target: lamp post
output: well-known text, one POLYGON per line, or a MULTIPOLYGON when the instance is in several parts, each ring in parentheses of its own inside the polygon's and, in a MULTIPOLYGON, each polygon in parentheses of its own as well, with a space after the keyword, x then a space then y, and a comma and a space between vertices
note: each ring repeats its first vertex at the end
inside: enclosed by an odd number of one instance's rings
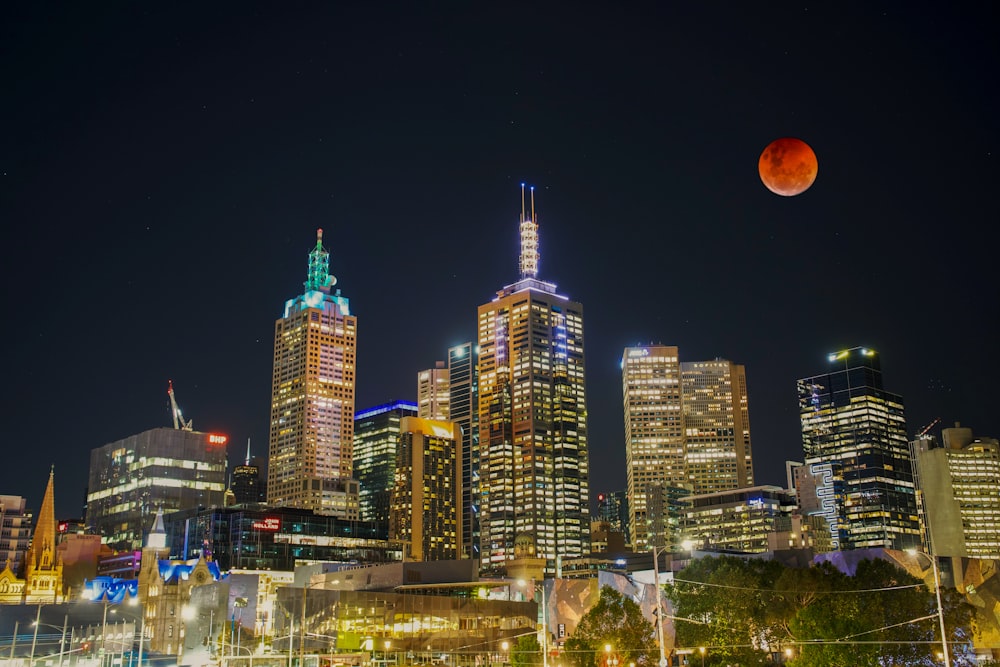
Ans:
POLYGON ((939 574, 936 557, 913 549, 906 549, 907 553, 914 555, 922 555, 928 558, 932 566, 935 588, 937 611, 940 629, 943 661, 944 667, 951 667, 950 658, 948 646, 940 590, 940 583, 939 574))
POLYGON ((15 621, 14 632, 12 638, 10 650, 9 664, 13 665, 14 654, 15 650, 16 642, 19 626, 19 621, 15 621))
MULTIPOLYGON (((533 597, 535 590, 540 589, 541 593, 542 640, 541 646, 543 661, 543 667, 548 667, 548 662, 547 658, 548 650, 547 643, 548 639, 547 620, 547 610, 545 586, 543 577, 542 582, 536 582, 533 578, 531 582, 533 597)), ((522 580, 517 582, 524 587, 528 583, 522 580)))
POLYGON ((34 665, 34 657, 38 628, 40 626, 44 626, 52 628, 56 630, 61 630, 59 661, 59 667, 62 667, 65 651, 65 645, 66 633, 68 625, 68 614, 64 616, 64 623, 62 627, 46 623, 41 623, 37 620, 33 622, 34 630, 32 649, 31 656, 29 660, 29 665, 34 665))
MULTIPOLYGON (((143 645, 145 637, 144 621, 145 619, 145 607, 143 606, 140 610, 140 627, 139 638, 138 659, 137 661, 138 667, 142 667, 142 661, 143 645)), ((132 606, 138 606, 139 602, 138 595, 130 598, 128 603, 132 606)))
POLYGON ((660 658, 659 663, 659 667, 667 667, 667 661, 665 653, 665 648, 663 618, 664 612, 662 604, 659 576, 658 563, 658 551, 656 546, 652 546, 653 557, 654 573, 656 592, 657 620, 658 624, 658 639, 660 658))
POLYGON ((40 624, 40 620, 41 604, 39 604, 34 624, 34 628, 32 644, 30 657, 29 661, 29 665, 33 665, 34 661, 34 657, 37 641, 38 627, 40 624))
POLYGON ((705 658, 706 648, 703 646, 698 648, 701 655, 701 657, 702 667, 704 667, 705 662, 705 658))

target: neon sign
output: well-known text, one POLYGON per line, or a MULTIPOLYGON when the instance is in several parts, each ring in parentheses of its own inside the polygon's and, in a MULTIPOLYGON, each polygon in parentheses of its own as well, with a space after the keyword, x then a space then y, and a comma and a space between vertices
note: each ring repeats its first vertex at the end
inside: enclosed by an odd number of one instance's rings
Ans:
POLYGON ((218 434, 208 434, 208 440, 209 444, 220 445, 225 445, 228 440, 227 436, 218 434))
POLYGON ((645 348, 640 349, 633 349, 628 351, 628 357, 630 358, 641 357, 645 357, 649 355, 649 350, 645 348))
POLYGON ((254 521, 251 525, 252 529, 275 532, 280 529, 280 518, 274 517, 267 517, 260 521, 254 521))

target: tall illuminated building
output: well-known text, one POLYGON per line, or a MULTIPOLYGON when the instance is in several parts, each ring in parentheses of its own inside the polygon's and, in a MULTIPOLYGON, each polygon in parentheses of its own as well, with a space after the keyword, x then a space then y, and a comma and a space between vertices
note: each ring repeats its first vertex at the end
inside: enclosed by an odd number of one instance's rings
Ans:
POLYGON ((462 475, 462 540, 460 558, 480 558, 479 505, 479 453, 477 361, 476 346, 470 341, 448 348, 447 368, 449 375, 449 417, 461 430, 460 460, 462 475))
POLYGON ((275 323, 267 498, 269 505, 309 509, 349 519, 357 517, 357 484, 352 479, 356 357, 356 318, 350 313, 349 300, 332 287, 337 281, 329 272, 329 253, 322 244, 322 229, 318 229, 316 247, 309 253, 308 271, 303 293, 286 302, 283 315, 275 323))
POLYGON ((874 350, 857 347, 829 354, 826 372, 798 380, 797 390, 805 463, 817 478, 818 488, 831 502, 831 533, 835 538, 834 548, 841 550, 880 548, 903 549, 920 546, 921 540, 911 459, 905 427, 904 405, 901 397, 884 389, 879 357, 874 350))
POLYGON ((404 418, 418 416, 418 406, 413 402, 395 401, 356 412, 355 418, 354 445, 354 476, 359 484, 359 512, 361 520, 376 522, 383 526, 388 526, 390 511, 390 498, 395 479, 397 453, 402 432, 401 425, 404 418))
POLYGON ((266 498, 265 490, 261 482, 260 467, 257 463, 257 457, 251 457, 249 438, 248 440, 246 457, 244 463, 233 468, 231 476, 231 488, 236 504, 263 503, 266 498))
POLYGON ((555 284, 538 279, 538 237, 532 190, 530 216, 526 214, 523 185, 520 230, 520 280, 499 290, 492 301, 478 307, 479 389, 481 568, 487 572, 506 572, 507 561, 515 557, 515 540, 522 555, 546 560, 550 570, 556 566, 557 559, 583 556, 589 552, 590 532, 588 439, 584 367, 583 306, 556 292, 555 284))
POLYGON ((987 559, 994 560, 1000 558, 1000 442, 995 438, 974 437, 972 429, 955 424, 952 428, 942 429, 940 444, 933 436, 923 435, 911 443, 920 510, 928 553, 940 556, 987 559))
POLYGON ((750 433, 746 374, 745 367, 722 358, 710 361, 682 362, 681 369, 684 422, 685 455, 688 482, 692 487, 694 494, 707 494, 753 486, 754 480, 750 433))
POLYGON ((672 504, 664 498, 674 498, 684 490, 689 492, 685 453, 685 438, 682 396, 681 366, 677 346, 651 345, 625 348, 621 363, 622 372, 626 463, 626 494, 629 513, 628 536, 634 550, 641 551, 650 546, 666 545, 676 541, 677 536, 667 534, 669 526, 679 523, 661 513, 672 504))
POLYGON ((404 417, 401 423, 401 433, 395 466, 395 482, 391 496, 389 531, 390 540, 399 540, 407 545, 407 561, 457 560, 461 543, 461 472, 459 450, 461 440, 459 427, 451 421, 411 417, 404 417))
POLYGON ((418 416, 426 419, 449 420, 449 370, 444 361, 438 361, 433 368, 417 372, 417 394, 418 416))

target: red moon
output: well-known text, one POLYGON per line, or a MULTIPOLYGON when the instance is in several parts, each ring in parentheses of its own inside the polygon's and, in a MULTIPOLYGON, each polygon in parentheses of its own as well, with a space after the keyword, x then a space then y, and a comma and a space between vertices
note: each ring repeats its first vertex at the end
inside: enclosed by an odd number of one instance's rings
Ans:
POLYGON ((796 138, 779 138, 770 143, 760 155, 758 166, 760 178, 765 186, 772 192, 781 196, 794 196, 800 194, 809 188, 816 179, 818 168, 816 155, 808 144, 796 138))

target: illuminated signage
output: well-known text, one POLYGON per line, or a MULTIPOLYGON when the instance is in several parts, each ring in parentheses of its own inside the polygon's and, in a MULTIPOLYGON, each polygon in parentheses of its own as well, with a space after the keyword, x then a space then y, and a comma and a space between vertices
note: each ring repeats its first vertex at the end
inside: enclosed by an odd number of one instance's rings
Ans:
POLYGON ((275 517, 268 517, 260 521, 256 521, 251 524, 252 529, 275 532, 280 529, 280 519, 275 517))
POLYGON ((640 349, 633 349, 629 350, 628 355, 629 358, 641 357, 645 357, 649 355, 649 350, 645 348, 640 349))
POLYGON ((208 440, 209 444, 220 445, 225 445, 228 440, 227 436, 218 434, 208 434, 208 440))
POLYGON ((58 532, 63 533, 67 532, 68 528, 68 523, 64 522, 60 522, 58 526, 58 532))

